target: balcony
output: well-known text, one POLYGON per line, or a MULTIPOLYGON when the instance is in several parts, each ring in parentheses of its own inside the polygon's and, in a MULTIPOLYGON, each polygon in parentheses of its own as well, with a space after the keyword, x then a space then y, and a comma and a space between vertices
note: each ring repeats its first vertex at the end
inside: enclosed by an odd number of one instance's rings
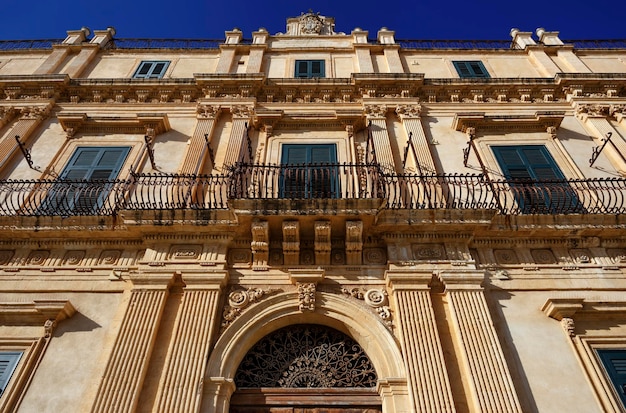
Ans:
POLYGON ((238 214, 300 214, 335 213, 339 210, 350 214, 409 211, 455 211, 460 216, 476 210, 488 215, 519 216, 538 215, 591 214, 618 215, 626 212, 626 178, 537 181, 491 180, 482 175, 449 174, 439 175, 385 174, 375 165, 333 164, 307 165, 260 165, 238 164, 225 175, 136 174, 125 180, 74 181, 70 180, 0 180, 0 216, 101 216, 116 215, 121 211, 233 211, 238 214))

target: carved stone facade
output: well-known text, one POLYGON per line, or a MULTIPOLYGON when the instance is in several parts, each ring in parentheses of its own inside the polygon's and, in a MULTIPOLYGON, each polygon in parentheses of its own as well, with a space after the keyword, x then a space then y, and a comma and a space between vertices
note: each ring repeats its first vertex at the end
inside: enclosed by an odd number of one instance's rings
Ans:
POLYGON ((626 408, 599 355, 606 350, 626 352, 626 120, 626 81, 622 43, 568 44, 555 32, 511 32, 512 38, 481 52, 482 44, 396 41, 394 31, 383 28, 372 38, 365 30, 336 31, 334 18, 310 11, 288 19, 285 33, 227 31, 224 43, 146 42, 140 52, 112 29, 68 31, 66 39, 50 47, 0 50, 0 347, 0 360, 12 360, 11 373, 0 372, 0 411, 243 413, 310 409, 316 412, 622 412, 626 408), (463 66, 486 71, 478 78, 467 77, 463 66), (550 391, 558 381, 563 398, 550 391), (155 75, 144 79, 141 67, 155 75))

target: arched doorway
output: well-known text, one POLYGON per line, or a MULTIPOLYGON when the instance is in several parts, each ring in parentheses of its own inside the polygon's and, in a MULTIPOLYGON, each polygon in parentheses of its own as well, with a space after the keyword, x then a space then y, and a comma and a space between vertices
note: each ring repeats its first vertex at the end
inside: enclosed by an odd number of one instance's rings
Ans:
MULTIPOLYGON (((310 324, 323 325, 342 332, 354 339, 366 353, 374 365, 378 378, 376 387, 382 407, 382 413, 415 411, 411 405, 403 359, 397 342, 387 327, 376 314, 358 303, 337 294, 317 291, 316 301, 321 304, 313 311, 302 312, 299 308, 299 296, 297 292, 290 292, 273 295, 248 308, 222 333, 215 344, 208 361, 203 382, 202 392, 199 396, 202 413, 224 413, 233 412, 230 408, 231 397, 237 389, 234 379, 241 362, 256 343, 273 332, 288 326, 300 324, 310 324)), ((312 391, 317 393, 318 389, 298 391, 312 391)))
POLYGON ((237 390, 231 397, 230 413, 382 413, 380 397, 376 388, 378 377, 371 361, 360 345, 347 335, 330 327, 316 324, 297 324, 281 328, 260 339, 248 352, 239 365, 234 379, 237 390))

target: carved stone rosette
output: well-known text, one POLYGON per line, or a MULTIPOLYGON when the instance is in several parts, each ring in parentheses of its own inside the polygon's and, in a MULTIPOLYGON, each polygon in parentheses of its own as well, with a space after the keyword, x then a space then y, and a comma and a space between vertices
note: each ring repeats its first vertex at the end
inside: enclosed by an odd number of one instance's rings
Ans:
POLYGON ((390 307, 388 305, 388 293, 383 289, 375 289, 364 290, 360 288, 353 288, 351 289, 343 288, 341 292, 346 295, 363 301, 378 314, 385 324, 389 326, 392 324, 392 316, 390 307))
POLYGON ((260 300, 265 295, 269 293, 269 290, 264 290, 257 288, 249 288, 246 290, 236 290, 231 292, 228 296, 228 304, 224 307, 223 316, 223 320, 221 324, 222 329, 226 329, 249 305, 260 300))

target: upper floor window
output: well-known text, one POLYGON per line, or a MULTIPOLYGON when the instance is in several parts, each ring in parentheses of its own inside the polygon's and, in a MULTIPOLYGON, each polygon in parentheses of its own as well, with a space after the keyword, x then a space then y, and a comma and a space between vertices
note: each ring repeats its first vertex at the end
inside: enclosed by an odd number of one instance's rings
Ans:
POLYGON ((453 61, 454 66, 458 73, 461 78, 490 78, 489 74, 481 61, 453 61))
POLYGON ((135 72, 132 78, 162 78, 164 75, 169 65, 170 61, 142 61, 141 63, 135 72))
POLYGON ((58 180, 49 191, 46 198, 40 207, 39 212, 48 215, 86 215, 97 213, 105 201, 113 185, 112 180, 116 179, 131 147, 78 147, 61 173, 58 180))
POLYGON ((324 60, 296 60, 295 73, 295 78, 310 78, 325 77, 325 64, 324 60))
POLYGON ((579 213, 584 209, 576 193, 566 181, 564 175, 547 149, 544 145, 513 145, 509 146, 492 146, 492 150, 505 178, 509 181, 509 186, 513 192, 521 212, 526 213, 551 213, 557 211, 565 211, 571 213, 579 213))
POLYGON ((12 351, 10 352, 0 352, 0 395, 2 394, 7 386, 10 379, 22 355, 22 352, 16 352, 12 351))
POLYGON ((336 148, 335 144, 286 144, 282 146, 280 187, 281 197, 293 199, 334 198, 339 196, 339 187, 336 148))
POLYGON ((626 408, 626 350, 616 349, 605 349, 601 350, 598 350, 598 354, 607 373, 622 403, 626 408))

